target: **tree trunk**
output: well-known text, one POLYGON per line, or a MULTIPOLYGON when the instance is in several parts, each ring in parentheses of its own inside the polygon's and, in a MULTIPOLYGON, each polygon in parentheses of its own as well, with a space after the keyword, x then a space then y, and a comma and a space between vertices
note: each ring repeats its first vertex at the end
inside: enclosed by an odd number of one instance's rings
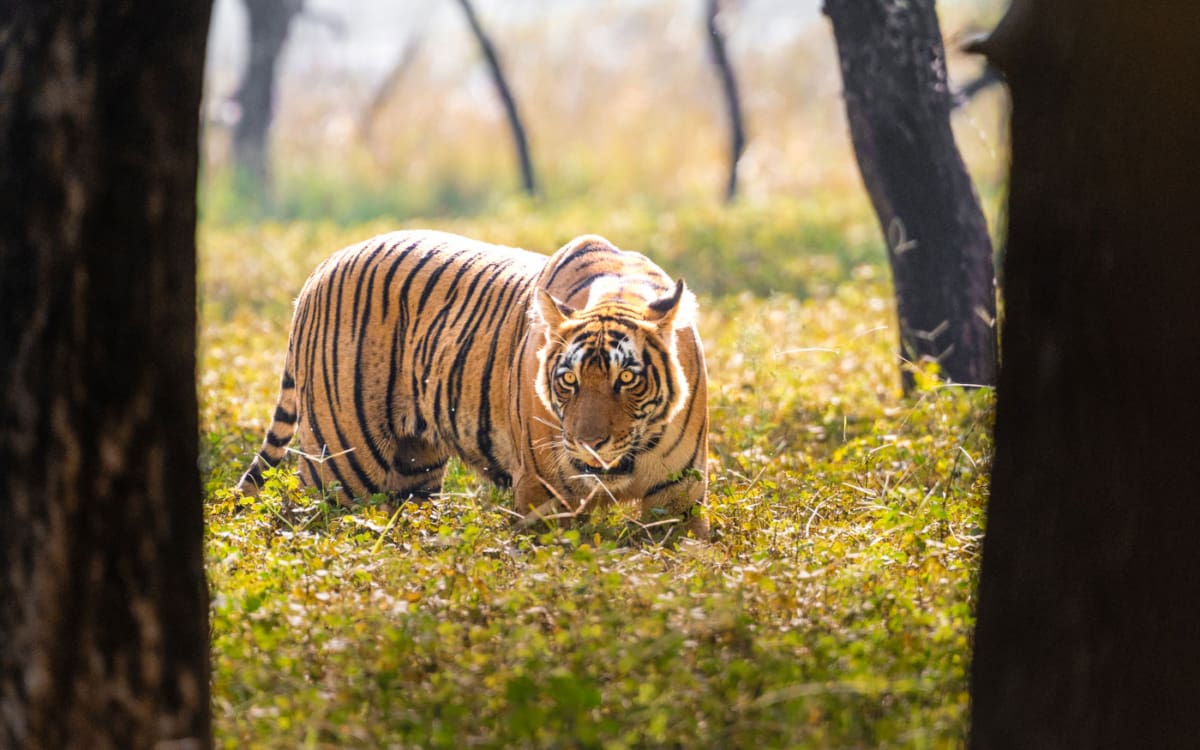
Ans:
POLYGON ((195 375, 195 206, 200 92, 210 7, 206 1, 77 0, 61 3, 24 2, 0 13, 0 301, 0 630, 0 748, 203 748, 209 745, 208 596, 204 580, 195 375))
POLYGON ((721 82, 730 126, 730 164, 725 196, 726 202, 731 202, 736 196, 738 180, 738 165, 744 150, 746 140, 743 117, 736 79, 726 51, 724 36, 720 27, 721 0, 708 0, 706 8, 706 25, 710 46, 710 52, 721 82))
POLYGON ((395 63, 377 87, 358 119, 358 132, 363 141, 370 141, 376 121, 389 101, 394 95, 413 64, 417 59, 423 43, 422 35, 413 34, 407 39, 395 63))
MULTIPOLYGON (((840 58, 849 126, 860 170, 884 234, 897 300, 901 354, 907 362, 937 361, 943 378, 959 383, 994 384, 996 367, 995 298, 992 247, 973 186, 955 144, 949 118, 952 102, 946 71, 944 49, 933 0, 826 0, 824 10, 831 20, 840 58)), ((912 374, 904 369, 905 390, 912 388, 912 374)))
POLYGON ((1195 700, 1200 679, 1200 463, 1191 455, 1200 423, 1200 403, 1193 389, 1200 369, 1200 246, 1196 188, 1200 181, 1200 46, 1195 42, 1200 6, 1191 1, 1134 4, 1112 0, 1062 0, 1047 4, 1018 0, 984 49, 1008 78, 1012 93, 1012 149, 1002 368, 998 396, 994 466, 981 577, 972 679, 973 748, 1191 748, 1200 736, 1200 717, 1195 700))
POLYGON ((988 64, 981 73, 957 90, 952 97, 952 109, 956 110, 964 106, 980 93, 992 87, 1003 83, 1003 77, 992 65, 988 64))
POLYGON ((269 200, 272 194, 269 153, 269 133, 274 114, 276 74, 279 60, 293 19, 303 9, 303 0, 244 0, 248 21, 248 51, 246 68, 235 98, 241 113, 233 132, 233 148, 239 186, 246 195, 260 203, 269 200))
POLYGON ((522 177, 523 188, 528 195, 533 196, 537 194, 537 188, 525 131, 515 100, 508 86, 495 48, 478 19, 470 0, 458 0, 461 6, 486 62, 498 94, 502 101, 512 134, 522 177))

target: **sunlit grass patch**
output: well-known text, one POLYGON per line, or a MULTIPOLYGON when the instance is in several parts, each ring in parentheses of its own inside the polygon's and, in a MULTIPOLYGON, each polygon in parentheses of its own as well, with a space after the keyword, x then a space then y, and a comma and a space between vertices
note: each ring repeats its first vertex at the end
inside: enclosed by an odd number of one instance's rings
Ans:
MULTIPOLYGON (((629 508, 602 511, 575 528, 520 533, 512 528, 511 498, 452 463, 443 497, 397 509, 371 502, 346 510, 294 486, 287 471, 273 473, 259 498, 241 500, 228 491, 255 452, 274 404, 292 299, 313 264, 337 247, 381 229, 309 225, 205 230, 201 392, 214 662, 214 707, 218 744, 225 747, 945 747, 961 745, 966 731, 967 663, 990 446, 991 391, 942 387, 927 377, 911 398, 900 396, 893 306, 884 268, 831 245, 811 253, 832 257, 828 278, 796 294, 781 293, 782 282, 744 294, 723 294, 758 274, 723 254, 705 271, 682 238, 709 231, 715 253, 763 242, 763 279, 769 257, 787 261, 784 229, 774 240, 756 240, 753 212, 707 231, 703 220, 634 212, 610 222, 618 242, 665 223, 645 244, 680 253, 665 264, 699 289, 710 386, 710 493, 705 511, 714 529, 714 541, 656 545, 629 508)), ((511 214, 443 227, 502 242, 551 247, 586 215, 580 208, 538 218, 513 209, 511 214)))

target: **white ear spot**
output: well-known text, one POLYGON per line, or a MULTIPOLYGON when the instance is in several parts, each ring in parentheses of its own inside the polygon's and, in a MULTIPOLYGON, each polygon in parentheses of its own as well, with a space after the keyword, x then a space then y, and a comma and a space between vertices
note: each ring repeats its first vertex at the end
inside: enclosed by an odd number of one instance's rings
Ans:
POLYGON ((650 303, 647 310, 646 319, 656 323, 660 329, 675 330, 689 327, 694 323, 697 304, 694 295, 687 288, 683 279, 679 279, 671 293, 650 303))

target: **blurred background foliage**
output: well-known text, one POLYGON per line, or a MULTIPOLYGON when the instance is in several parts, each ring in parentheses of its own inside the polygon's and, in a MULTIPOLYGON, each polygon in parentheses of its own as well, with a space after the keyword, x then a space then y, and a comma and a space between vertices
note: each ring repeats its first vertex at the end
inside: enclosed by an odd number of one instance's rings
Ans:
MULTIPOLYGON (((394 222, 495 213, 511 216, 520 185, 511 140, 498 98, 461 10, 447 0, 361 1, 352 6, 311 0, 294 22, 280 64, 272 142, 273 196, 266 206, 244 198, 232 177, 230 135, 239 114, 233 100, 246 58, 245 12, 239 0, 218 0, 211 34, 207 89, 203 216, 211 222, 320 219, 348 225, 381 218, 394 222)), ((699 226, 715 225, 727 168, 727 126, 719 83, 707 49, 703 2, 699 0, 479 0, 475 9, 493 38, 523 116, 542 193, 536 210, 568 213, 579 231, 611 232, 610 224, 676 225, 680 246, 710 245, 699 226), (672 222, 656 220, 687 206, 672 222)), ((754 224, 764 235, 753 239, 760 252, 775 247, 762 241, 787 237, 783 251, 827 233, 826 241, 848 236, 852 258, 879 243, 848 138, 836 51, 818 1, 740 0, 725 3, 719 20, 739 84, 749 141, 739 167, 741 213, 735 212, 732 223, 754 224)), ((994 86, 957 111, 954 121, 958 142, 994 226, 1006 151, 1002 129, 1004 93, 994 86)), ((960 86, 978 75, 982 62, 957 50, 963 39, 992 25, 1004 5, 998 0, 961 0, 939 3, 953 85, 960 86)))

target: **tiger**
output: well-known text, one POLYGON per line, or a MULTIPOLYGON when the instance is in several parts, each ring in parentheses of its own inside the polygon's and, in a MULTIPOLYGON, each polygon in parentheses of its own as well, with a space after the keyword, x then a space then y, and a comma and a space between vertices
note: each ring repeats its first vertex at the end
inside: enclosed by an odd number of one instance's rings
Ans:
POLYGON ((440 493, 449 457, 455 456, 489 482, 512 490, 515 511, 526 525, 557 518, 565 524, 605 504, 639 502, 643 521, 678 519, 694 538, 708 539, 709 525, 700 512, 707 489, 707 376, 702 344, 696 328, 697 301, 682 279, 675 281, 644 255, 619 249, 600 235, 579 236, 549 256, 436 231, 414 230, 384 234, 336 252, 315 268, 296 300, 277 404, 266 436, 236 488, 246 495, 257 494, 266 468, 278 466, 295 440, 300 484, 326 490, 340 503, 382 494, 391 501, 426 500, 440 493))

